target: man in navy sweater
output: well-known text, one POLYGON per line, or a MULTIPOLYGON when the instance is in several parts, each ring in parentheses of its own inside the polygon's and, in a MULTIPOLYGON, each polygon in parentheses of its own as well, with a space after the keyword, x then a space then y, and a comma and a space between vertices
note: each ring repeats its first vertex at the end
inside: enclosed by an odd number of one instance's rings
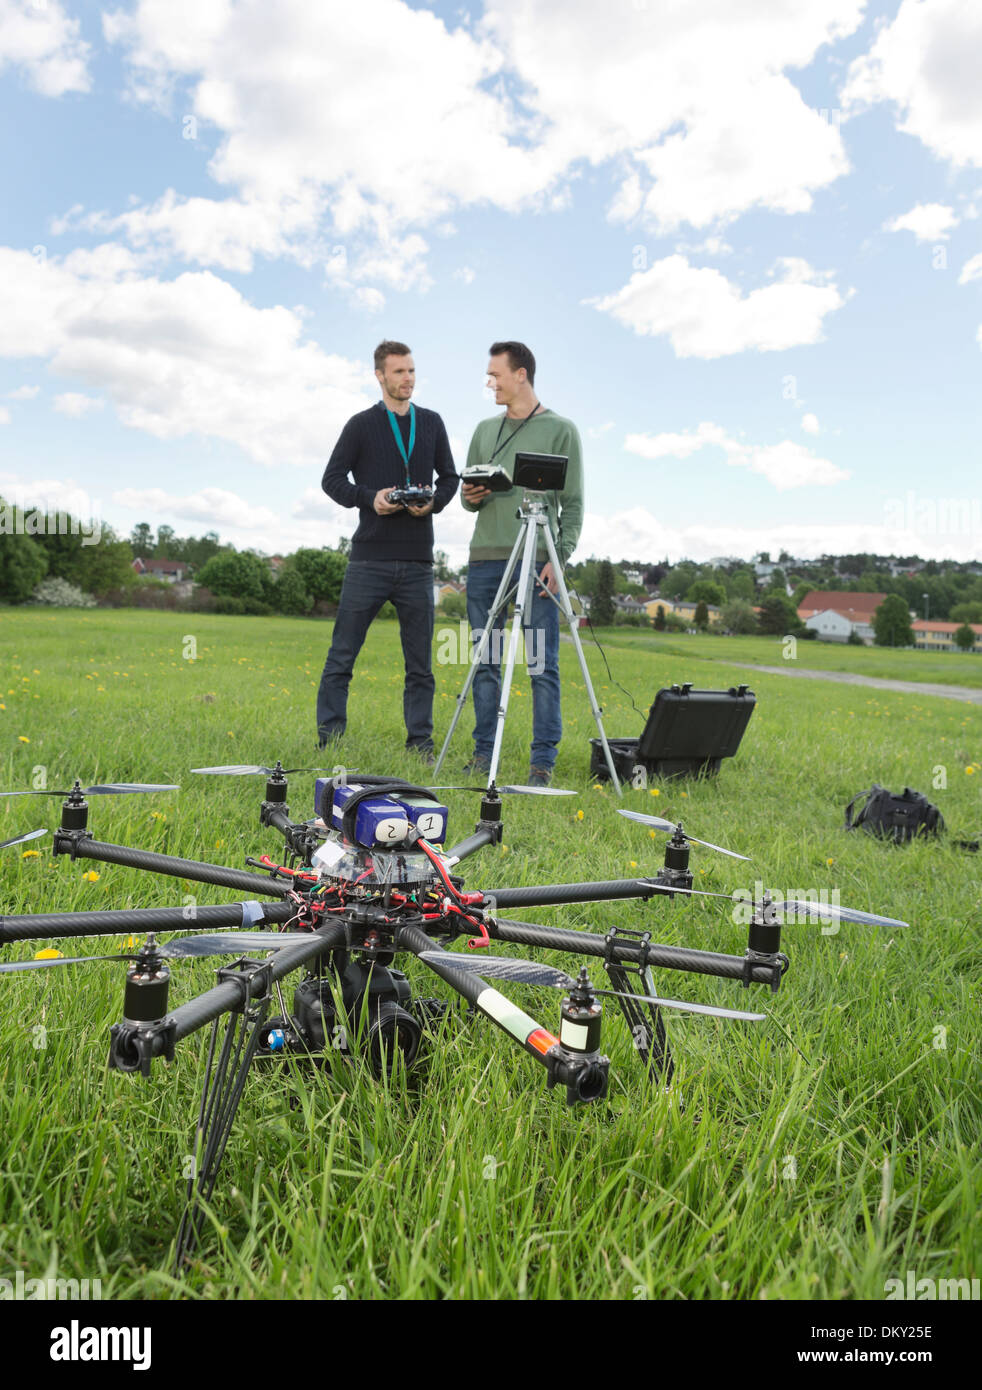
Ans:
POLYGON ((382 391, 382 402, 349 418, 335 446, 322 480, 323 490, 341 506, 359 508, 360 522, 353 538, 331 644, 318 691, 317 719, 320 748, 345 733, 348 686, 369 626, 385 602, 390 600, 397 611, 406 672, 403 704, 408 746, 432 759, 434 679, 431 667, 433 624, 433 514, 440 512, 455 495, 459 482, 442 418, 435 412, 411 404, 416 374, 410 349, 402 342, 384 341, 374 350, 375 374, 382 391), (433 499, 424 505, 404 506, 387 500, 392 489, 433 484, 433 499))

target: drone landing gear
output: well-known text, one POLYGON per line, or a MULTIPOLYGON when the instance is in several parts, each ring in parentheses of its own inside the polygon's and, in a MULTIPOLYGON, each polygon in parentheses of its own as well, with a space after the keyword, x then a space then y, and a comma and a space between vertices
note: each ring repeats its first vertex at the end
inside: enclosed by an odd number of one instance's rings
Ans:
POLYGON ((605 936, 605 967, 613 989, 619 992, 618 1002, 630 1029, 634 1044, 650 1082, 660 1081, 666 1092, 670 1091, 675 1068, 660 1007, 651 1003, 643 1004, 638 996, 642 993, 634 988, 633 977, 637 976, 646 994, 656 994, 655 982, 647 958, 647 947, 650 942, 650 933, 641 933, 614 927, 605 936), (613 948, 618 938, 633 937, 639 942, 640 950, 638 967, 630 969, 613 958, 613 948))
POLYGON ((244 960, 217 972, 220 982, 235 981, 243 986, 243 998, 239 1006, 228 1014, 220 1050, 215 1058, 221 1021, 217 1017, 212 1026, 193 1155, 188 1176, 187 1201, 177 1238, 176 1267, 178 1272, 189 1259, 197 1242, 204 1214, 203 1204, 209 1202, 271 1001, 269 991, 258 998, 250 998, 247 983, 253 974, 266 968, 265 964, 244 960))

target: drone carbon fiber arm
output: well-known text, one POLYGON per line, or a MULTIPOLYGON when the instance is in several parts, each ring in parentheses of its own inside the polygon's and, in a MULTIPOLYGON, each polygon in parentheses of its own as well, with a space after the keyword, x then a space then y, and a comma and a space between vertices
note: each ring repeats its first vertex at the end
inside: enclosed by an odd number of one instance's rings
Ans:
POLYGON ((195 906, 193 918, 186 916, 187 909, 182 907, 117 910, 113 911, 54 913, 0 917, 0 944, 23 940, 81 937, 127 933, 143 934, 148 932, 185 931, 191 926, 213 929, 241 927, 259 922, 283 924, 297 913, 292 903, 255 904, 262 910, 259 918, 244 911, 245 903, 195 906))
POLYGON ((611 880, 510 888, 490 889, 485 894, 485 900, 493 900, 500 907, 515 908, 579 902, 606 901, 635 898, 646 899, 655 896, 671 894, 671 885, 660 886, 635 879, 611 880))
POLYGON ((487 923, 490 939, 606 958, 609 950, 611 960, 623 963, 648 965, 733 979, 769 984, 773 989, 782 972, 775 961, 762 960, 752 964, 746 957, 616 938, 610 944, 605 937, 569 929, 557 928, 528 923, 497 919, 487 923))
POLYGON ((87 858, 225 887, 265 896, 284 897, 292 890, 289 884, 237 869, 95 840, 77 832, 60 830, 55 833, 52 854, 70 854, 72 859, 87 858))
POLYGON ((127 1065, 121 1069, 134 1071, 139 1064, 147 1068, 152 1057, 172 1054, 174 1044, 225 1014, 238 1010, 247 998, 257 998, 264 994, 274 982, 327 952, 344 948, 346 940, 345 926, 340 923, 332 923, 301 943, 284 947, 250 973, 223 982, 169 1012, 166 1018, 151 1024, 124 1023, 113 1028, 114 1051, 127 1065))

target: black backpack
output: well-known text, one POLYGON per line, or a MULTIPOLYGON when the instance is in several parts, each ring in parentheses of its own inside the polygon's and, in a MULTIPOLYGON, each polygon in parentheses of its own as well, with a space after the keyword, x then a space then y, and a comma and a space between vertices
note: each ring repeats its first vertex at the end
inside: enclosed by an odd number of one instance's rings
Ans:
POLYGON ((936 806, 930 803, 924 795, 906 787, 901 794, 894 794, 875 783, 869 790, 857 794, 848 805, 845 812, 845 829, 850 830, 862 826, 867 832, 882 838, 889 838, 898 844, 905 843, 916 836, 937 836, 945 827, 944 819, 936 806), (853 807, 865 798, 865 803, 853 818, 853 807))

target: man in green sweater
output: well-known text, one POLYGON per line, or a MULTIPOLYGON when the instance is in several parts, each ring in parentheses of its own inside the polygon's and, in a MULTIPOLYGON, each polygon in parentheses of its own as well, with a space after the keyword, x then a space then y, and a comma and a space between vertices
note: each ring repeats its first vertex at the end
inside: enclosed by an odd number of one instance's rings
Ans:
MULTIPOLYGON (((565 565, 578 543, 583 517, 582 453, 579 435, 573 423, 541 405, 534 391, 535 358, 523 343, 507 341, 492 344, 487 374, 498 405, 506 406, 505 414, 480 422, 474 433, 467 457, 467 468, 492 463, 512 476, 517 451, 567 456, 566 488, 557 495, 546 494, 550 528, 560 561, 565 565)), ((531 611, 524 616, 526 646, 533 699, 533 732, 528 783, 545 787, 550 781, 562 732, 559 670, 559 609, 548 593, 558 594, 558 584, 543 546, 536 556, 538 576, 531 611)), ((470 549, 467 582, 468 618, 475 643, 479 641, 522 523, 516 514, 525 493, 522 488, 500 493, 465 483, 462 489, 463 508, 478 514, 470 549)), ((474 753, 468 771, 484 775, 490 769, 501 684, 500 665, 504 642, 503 613, 495 623, 485 660, 476 670, 473 686, 475 714, 474 753)), ((517 583, 520 555, 510 579, 517 583)))

